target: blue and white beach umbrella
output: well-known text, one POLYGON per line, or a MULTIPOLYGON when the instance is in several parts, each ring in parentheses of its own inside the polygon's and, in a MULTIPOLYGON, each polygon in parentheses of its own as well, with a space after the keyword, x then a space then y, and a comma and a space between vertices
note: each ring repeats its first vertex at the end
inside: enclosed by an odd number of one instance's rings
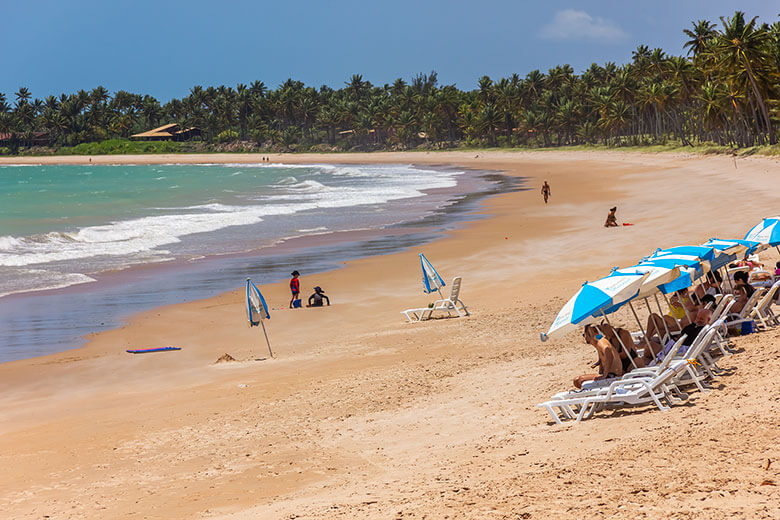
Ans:
POLYGON ((746 240, 734 239, 726 239, 712 238, 701 245, 705 247, 711 247, 723 253, 736 256, 737 257, 747 254, 752 254, 762 247, 761 243, 746 240))
POLYGON ((699 271, 700 263, 695 260, 685 260, 665 259, 655 258, 657 259, 648 260, 641 262, 637 265, 644 267, 648 266, 661 267, 667 269, 679 269, 679 276, 670 281, 657 285, 657 289, 664 294, 668 294, 693 285, 693 281, 701 276, 699 271), (685 264, 679 262, 690 262, 690 266, 685 264))
POLYGON ((666 249, 658 249, 651 255, 642 259, 641 263, 651 263, 654 265, 671 268, 676 266, 685 267, 695 270, 695 272, 691 272, 694 280, 702 276, 711 269, 710 261, 715 255, 713 248, 702 248, 698 246, 683 246, 679 247, 666 249))
POLYGON ((247 315, 250 327, 260 325, 262 327, 270 356, 273 357, 273 355, 263 320, 270 319, 270 314, 264 298, 258 289, 248 277, 246 283, 246 305, 247 315))
POLYGON ((441 294, 440 289, 446 285, 444 281, 433 266, 424 255, 425 254, 419 253, 421 264, 423 289, 426 294, 437 291, 441 294))
POLYGON ((659 286, 670 283, 679 278, 682 274, 680 267, 676 266, 671 268, 650 264, 638 264, 630 267, 613 269, 613 273, 631 274, 633 273, 648 274, 641 286, 635 298, 642 299, 652 295, 659 291, 659 286))
POLYGON ((750 229, 743 239, 771 246, 780 246, 780 216, 762 219, 762 222, 750 229))
POLYGON ((610 275, 596 281, 584 283, 580 290, 567 302, 558 314, 546 334, 541 334, 542 341, 546 341, 550 336, 566 334, 580 325, 585 325, 593 321, 605 310, 623 303, 636 296, 642 284, 647 277, 648 273, 622 273, 614 272, 610 275))

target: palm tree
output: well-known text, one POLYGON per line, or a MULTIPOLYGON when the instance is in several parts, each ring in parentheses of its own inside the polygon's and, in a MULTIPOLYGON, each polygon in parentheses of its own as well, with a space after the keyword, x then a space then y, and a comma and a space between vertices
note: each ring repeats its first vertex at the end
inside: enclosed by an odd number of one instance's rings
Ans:
POLYGON ((746 23, 743 12, 737 10, 732 18, 728 19, 721 17, 723 32, 718 34, 713 42, 712 52, 717 54, 722 68, 726 75, 731 76, 745 74, 747 78, 755 100, 759 107, 763 122, 771 144, 776 144, 777 142, 766 104, 759 85, 758 81, 764 79, 756 74, 763 74, 773 60, 769 50, 770 38, 767 26, 756 26, 756 16, 746 23))
POLYGON ((693 54, 694 58, 704 52, 707 46, 717 34, 714 24, 706 20, 699 20, 693 24, 693 30, 685 29, 684 34, 691 38, 682 46, 688 49, 688 55, 693 54))

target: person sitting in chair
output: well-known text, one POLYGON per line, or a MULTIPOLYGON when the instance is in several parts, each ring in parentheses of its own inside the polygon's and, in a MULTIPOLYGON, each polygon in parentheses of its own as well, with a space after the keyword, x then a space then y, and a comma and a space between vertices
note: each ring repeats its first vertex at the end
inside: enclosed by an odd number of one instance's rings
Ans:
POLYGON ((586 342, 595 348, 598 354, 600 371, 598 374, 587 374, 579 376, 573 380, 573 384, 577 389, 581 389, 584 382, 588 381, 609 379, 618 377, 623 375, 622 365, 619 354, 613 345, 601 334, 599 334, 597 329, 591 325, 586 325, 583 336, 586 342))
POLYGON ((308 298, 308 302, 307 307, 323 307, 323 301, 325 301, 329 307, 330 304, 329 299, 324 293, 321 287, 317 286, 313 288, 315 292, 308 298))

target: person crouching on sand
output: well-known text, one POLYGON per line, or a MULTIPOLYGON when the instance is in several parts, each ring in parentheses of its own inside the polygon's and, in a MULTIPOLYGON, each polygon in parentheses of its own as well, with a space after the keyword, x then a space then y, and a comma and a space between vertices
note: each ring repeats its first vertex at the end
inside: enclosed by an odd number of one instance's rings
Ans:
POLYGON ((318 286, 314 287, 315 292, 308 298, 308 302, 307 307, 323 307, 323 301, 327 303, 328 306, 330 306, 329 298, 325 295, 323 290, 318 286))
POLYGON ((587 381, 595 381, 618 377, 623 375, 622 365, 620 357, 618 353, 614 347, 603 335, 599 334, 596 328, 590 325, 586 325, 583 335, 586 342, 595 348, 598 354, 600 371, 598 374, 587 374, 576 377, 573 381, 574 386, 578 389, 582 389, 582 384, 587 381))
POLYGON ((617 219, 616 218, 616 213, 617 207, 612 207, 609 211, 604 227, 618 227, 617 219))

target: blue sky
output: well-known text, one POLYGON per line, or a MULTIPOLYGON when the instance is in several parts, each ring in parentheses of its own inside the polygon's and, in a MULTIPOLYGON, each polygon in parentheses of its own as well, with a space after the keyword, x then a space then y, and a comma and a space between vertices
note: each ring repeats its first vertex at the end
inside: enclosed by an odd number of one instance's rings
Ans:
POLYGON ((4 49, 0 75, 0 89, 11 103, 19 87, 26 86, 36 98, 104 85, 112 93, 119 89, 156 96, 161 102, 186 96, 193 85, 231 85, 260 80, 273 89, 290 76, 316 87, 325 84, 338 89, 356 72, 375 84, 391 83, 397 77, 408 79, 420 72, 438 71, 440 84, 455 83, 460 89, 473 89, 482 74, 497 78, 568 63, 579 73, 593 62, 627 62, 638 44, 662 48, 668 53, 683 54, 684 30, 697 18, 715 21, 739 9, 770 23, 778 21, 779 6, 765 0, 657 0, 643 3, 635 0, 574 1, 476 0, 397 0, 391 1, 353 0, 278 2, 239 0, 149 0, 121 1, 90 0, 15 2, 4 0, 0 17, 0 48, 4 49))

